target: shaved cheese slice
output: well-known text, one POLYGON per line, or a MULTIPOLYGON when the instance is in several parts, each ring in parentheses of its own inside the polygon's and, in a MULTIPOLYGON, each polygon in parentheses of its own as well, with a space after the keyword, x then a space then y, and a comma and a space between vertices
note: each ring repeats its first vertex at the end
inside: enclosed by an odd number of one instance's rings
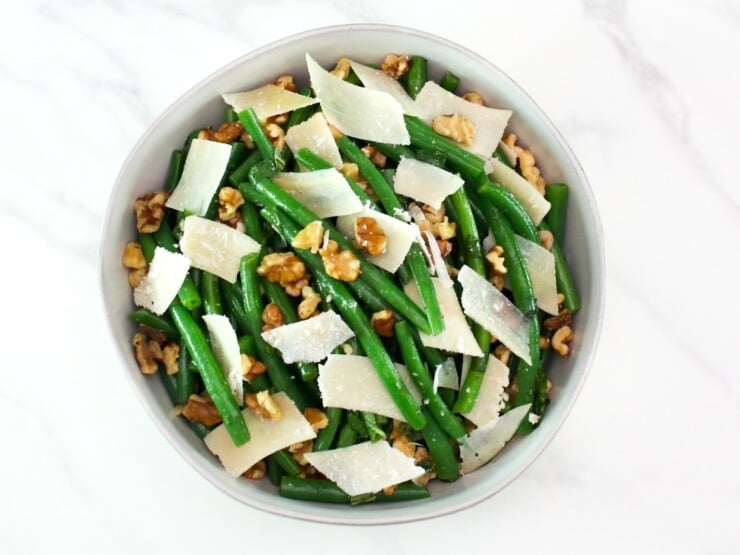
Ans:
POLYGON ((280 351, 285 363, 302 362, 319 362, 328 356, 334 348, 355 335, 352 330, 334 311, 329 310, 309 319, 285 325, 264 332, 260 335, 266 342, 280 351))
POLYGON ((338 218, 336 224, 340 232, 350 238, 354 238, 354 224, 357 217, 369 217, 374 218, 385 234, 387 241, 387 245, 385 251, 378 255, 367 255, 367 259, 375 265, 388 271, 394 273, 403 262, 416 237, 416 232, 413 226, 381 212, 367 208, 352 214, 338 218))
POLYGON ((351 496, 377 492, 386 487, 417 478, 426 472, 423 468, 415 465, 413 458, 405 455, 399 450, 392 447, 385 441, 371 442, 367 441, 352 446, 330 450, 304 453, 305 457, 316 469, 338 485, 344 492, 351 496))
POLYGON ((189 270, 191 263, 187 257, 177 253, 172 253, 161 247, 156 247, 153 258, 149 266, 149 270, 140 283, 134 290, 134 301, 136 305, 146 308, 159 315, 165 312, 177 294, 189 270))
POLYGON ((459 272, 457 278, 462 287, 461 303, 465 314, 488 331, 513 352, 529 364, 531 360, 528 342, 528 320, 512 302, 490 283, 468 266, 464 265, 459 272))
POLYGON ((453 193, 463 185, 464 181, 460 176, 447 171, 432 164, 409 158, 402 157, 397 167, 393 185, 395 192, 432 206, 438 210, 446 197, 453 193))
POLYGON ((177 185, 165 204, 169 208, 180 211, 186 211, 201 216, 205 214, 226 170, 231 153, 231 145, 205 140, 193 139, 187 155, 182 175, 177 185))
POLYGON ((302 148, 306 148, 322 158, 331 164, 337 169, 341 169, 343 162, 340 153, 325 117, 322 113, 318 112, 307 120, 297 125, 290 127, 285 136, 285 141, 293 153, 295 153, 302 148))
POLYGON ((538 307, 549 314, 555 315, 559 314, 554 256, 551 252, 540 245, 519 236, 515 235, 515 239, 522 253, 532 284, 538 307))
POLYGON ((455 114, 464 116, 475 125, 475 136, 471 145, 460 145, 465 149, 487 159, 491 157, 503 135, 506 126, 512 114, 511 110, 503 110, 482 106, 468 101, 446 90, 432 81, 428 81, 416 97, 417 108, 426 115, 426 122, 431 124, 433 119, 441 115, 455 114))
POLYGON ((408 145, 410 138, 404 122, 402 106, 391 96, 384 92, 369 89, 350 84, 326 71, 307 53, 306 60, 312 86, 320 102, 322 110, 328 122, 347 135, 369 141, 408 145))
POLYGON ((183 253, 190 258, 194 267, 210 272, 234 284, 239 271, 240 261, 243 256, 260 250, 260 244, 247 235, 225 224, 196 216, 188 216, 183 222, 183 234, 179 244, 183 253))
MULTIPOLYGON (((324 406, 371 412, 399 420, 405 421, 404 417, 391 397, 369 358, 357 355, 350 355, 330 354, 324 364, 320 365, 318 383, 324 406)), ((414 385, 406 367, 400 364, 394 364, 401 380, 417 403, 421 403, 421 396, 414 385)))
POLYGON ((472 410, 467 413, 463 413, 465 417, 480 428, 492 423, 498 419, 500 411, 504 408, 505 403, 503 398, 504 394, 504 388, 509 385, 509 368, 502 362, 494 356, 489 356, 487 367, 484 374, 480 390, 472 410))
MULTIPOLYGON (((423 345, 451 352, 460 353, 480 357, 484 354, 478 345, 461 308, 453 287, 445 287, 439 278, 431 278, 433 283, 443 316, 445 328, 439 335, 428 335, 422 332, 419 333, 423 345)), ((424 309, 416 283, 412 280, 403 287, 406 294, 418 305, 424 309)))
POLYGON ((530 409, 531 404, 527 404, 515 408, 502 415, 494 422, 484 427, 476 429, 466 436, 460 446, 461 466, 461 472, 465 474, 474 471, 494 458, 498 453, 514 435, 530 409))
POLYGON ((281 417, 275 420, 258 418, 250 409, 244 409, 242 413, 251 436, 250 440, 241 446, 236 447, 224 425, 218 426, 203 439, 210 451, 219 458, 229 474, 236 477, 241 475, 249 468, 265 457, 292 444, 313 439, 316 435, 310 424, 288 396, 281 391, 271 396, 280 409, 281 417))
POLYGON ((535 187, 513 169, 509 167, 501 161, 494 159, 492 162, 493 171, 491 175, 494 182, 498 183, 518 198, 533 221, 534 225, 539 225, 544 217, 550 211, 550 204, 543 195, 539 193, 535 187))
POLYGON ((459 384, 457 372, 455 365, 454 359, 448 358, 441 364, 436 366, 433 381, 433 389, 435 392, 441 387, 459 391, 459 384))
POLYGON ((222 94, 222 99, 238 113, 250 107, 254 110, 258 119, 263 121, 272 116, 287 113, 299 108, 316 104, 318 99, 293 92, 273 84, 269 84, 253 90, 244 92, 222 94))
POLYGON ((408 94, 399 81, 388 75, 383 71, 359 63, 355 61, 351 61, 351 67, 366 88, 387 93, 395 99, 400 105, 404 113, 417 116, 423 118, 425 114, 408 94))
POLYGON ((318 215, 319 218, 338 216, 354 213, 362 209, 362 203, 350 188, 343 175, 334 168, 308 172, 285 172, 277 174, 272 178, 273 182, 318 215))
POLYGON ((241 355, 236 334, 229 320, 226 316, 215 314, 210 314, 202 316, 209 334, 210 343, 216 357, 223 371, 224 375, 239 406, 243 406, 244 400, 243 380, 241 362, 241 355))
POLYGON ((513 147, 503 141, 503 140, 499 142, 499 146, 502 152, 505 154, 510 166, 514 167, 516 166, 518 157, 517 152, 513 147))

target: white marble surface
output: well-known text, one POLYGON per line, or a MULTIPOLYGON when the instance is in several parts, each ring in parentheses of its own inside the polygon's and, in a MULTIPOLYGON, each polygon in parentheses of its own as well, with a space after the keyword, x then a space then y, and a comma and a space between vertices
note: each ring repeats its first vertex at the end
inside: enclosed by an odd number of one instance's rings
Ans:
POLYGON ((0 465, 0 543, 3 553, 332 553, 411 553, 473 550, 506 553, 739 553, 740 371, 736 335, 740 188, 736 174, 740 87, 740 3, 730 0, 663 2, 586 1, 497 3, 461 0, 444 9, 429 1, 296 1, 9 1, 0 2, 0 112, 4 130, 0 185, 0 225, 5 253, 0 280, 4 319, 0 342, 0 420, 4 423, 0 465), (156 115, 198 79, 256 46, 311 27, 352 22, 400 23, 443 35, 489 58, 527 89, 560 128, 590 177, 603 218, 607 252, 607 315, 600 349, 591 375, 569 420, 547 450, 524 475, 494 498, 459 514, 401 526, 358 528, 317 525, 264 514, 236 503, 200 478, 151 425, 120 370, 103 321, 96 281, 96 252, 107 196, 125 155, 156 115))

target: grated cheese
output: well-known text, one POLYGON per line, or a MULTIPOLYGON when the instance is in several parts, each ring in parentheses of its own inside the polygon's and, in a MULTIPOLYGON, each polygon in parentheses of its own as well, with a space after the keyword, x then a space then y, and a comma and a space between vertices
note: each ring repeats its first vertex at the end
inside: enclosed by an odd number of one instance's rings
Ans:
POLYGON ((423 468, 415 465, 413 458, 405 455, 399 450, 392 447, 385 441, 371 442, 367 441, 352 446, 331 450, 305 453, 305 457, 316 469, 338 485, 346 493, 351 496, 380 491, 386 487, 417 478, 426 472, 423 468))
MULTIPOLYGON (((353 355, 330 354, 324 364, 320 365, 318 383, 324 406, 371 412, 399 420, 406 421, 388 392, 369 358, 365 356, 353 355)), ((418 404, 421 402, 421 397, 404 365, 394 364, 402 381, 418 404)))
POLYGON ((152 261, 149 266, 149 270, 140 283, 134 290, 134 301, 136 305, 146 308, 159 315, 163 314, 176 296, 189 270, 191 263, 187 257, 177 253, 172 253, 161 247, 156 247, 152 261))
POLYGON ((197 216, 188 216, 183 223, 183 234, 179 244, 183 253, 190 258, 194 267, 207 271, 224 279, 231 283, 235 283, 239 271, 240 261, 243 256, 260 250, 260 244, 247 235, 232 228, 225 224, 197 216))
POLYGON ((350 338, 354 336, 353 332, 335 311, 329 310, 309 319, 277 327, 262 333, 262 339, 281 352, 283 359, 286 363, 301 362, 319 362, 328 356, 332 350, 350 338))
POLYGON ((184 211, 201 216, 205 214, 226 170, 231 153, 231 146, 213 141, 193 139, 188 152, 180 180, 165 204, 168 208, 180 211, 184 211))
POLYGON ((288 396, 281 391, 271 396, 280 409, 281 417, 275 420, 258 418, 250 409, 244 409, 242 413, 251 436, 250 440, 237 448, 223 424, 217 427, 204 438, 204 442, 210 451, 219 458, 226 469, 232 476, 238 476, 265 457, 292 444, 312 439, 317 437, 310 424, 288 396))

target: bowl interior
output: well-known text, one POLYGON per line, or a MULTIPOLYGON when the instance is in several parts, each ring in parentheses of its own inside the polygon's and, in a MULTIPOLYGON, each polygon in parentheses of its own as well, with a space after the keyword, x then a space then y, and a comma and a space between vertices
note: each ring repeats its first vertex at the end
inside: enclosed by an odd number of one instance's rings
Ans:
POLYGON ((579 164, 551 122, 520 87, 488 61, 452 42, 411 29, 378 25, 349 25, 319 29, 290 37, 247 54, 201 81, 166 110, 143 135, 125 162, 111 194, 100 247, 99 268, 104 309, 126 373, 146 410, 165 437, 201 474, 225 492, 251 506, 287 516, 317 521, 353 524, 401 522, 437 516, 467 507, 497 492, 527 468, 555 435, 579 393, 596 346, 603 312, 603 242, 601 228, 591 190, 579 164), (119 259, 125 243, 135 235, 132 201, 141 194, 160 189, 166 175, 170 151, 181 146, 185 136, 194 129, 220 123, 224 107, 220 93, 246 90, 266 83, 287 72, 294 75, 297 83, 307 83, 305 52, 330 69, 341 55, 367 63, 378 63, 389 52, 417 54, 429 59, 430 78, 437 79, 449 68, 461 78, 460 91, 478 90, 490 105, 515 111, 509 126, 536 155, 538 164, 549 181, 567 182, 571 189, 565 250, 584 305, 577 317, 577 334, 571 357, 554 360, 549 374, 554 385, 549 410, 538 429, 526 438, 514 440, 492 463, 451 484, 433 483, 429 499, 398 504, 368 504, 351 509, 282 499, 268 482, 232 479, 181 419, 170 420, 171 403, 159 380, 142 376, 129 348, 134 326, 125 317, 133 308, 131 291, 119 259))

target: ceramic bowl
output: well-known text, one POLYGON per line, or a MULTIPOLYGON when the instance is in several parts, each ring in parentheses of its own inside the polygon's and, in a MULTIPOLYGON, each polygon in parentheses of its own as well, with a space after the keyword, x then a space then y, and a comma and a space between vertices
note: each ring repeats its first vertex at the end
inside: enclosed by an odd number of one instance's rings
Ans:
POLYGON ((382 25, 346 25, 316 29, 280 40, 245 55, 218 70, 190 89, 162 114, 140 138, 123 165, 111 193, 100 246, 99 269, 103 304, 121 367, 155 425, 176 450, 205 478, 224 492, 250 506, 281 515, 315 521, 348 524, 396 523, 433 517, 464 509, 494 495, 527 469, 557 433, 574 404, 590 368, 598 340, 604 306, 604 261, 602 232, 598 213, 588 181, 576 158, 551 121, 520 86, 488 60, 448 40, 413 29, 382 25), (571 356, 554 360, 550 373, 552 383, 551 404, 539 427, 527 437, 514 439, 491 463, 453 483, 432 483, 429 499, 396 504, 380 503, 348 507, 296 501, 280 497, 270 482, 231 478, 182 419, 170 418, 171 403, 159 380, 142 375, 132 355, 130 341, 135 327, 126 317, 133 308, 131 291, 120 258, 125 243, 136 235, 131 203, 137 196, 160 189, 167 171, 169 155, 192 129, 220 123, 224 107, 219 93, 245 90, 273 81, 279 74, 292 73, 298 82, 308 82, 305 67, 306 51, 325 67, 331 67, 341 55, 376 65, 389 52, 423 55, 430 61, 430 78, 437 79, 448 68, 461 78, 460 91, 479 90, 490 105, 514 110, 509 127, 535 153, 542 172, 551 181, 566 182, 571 188, 565 248, 584 305, 576 319, 577 334, 571 356))

